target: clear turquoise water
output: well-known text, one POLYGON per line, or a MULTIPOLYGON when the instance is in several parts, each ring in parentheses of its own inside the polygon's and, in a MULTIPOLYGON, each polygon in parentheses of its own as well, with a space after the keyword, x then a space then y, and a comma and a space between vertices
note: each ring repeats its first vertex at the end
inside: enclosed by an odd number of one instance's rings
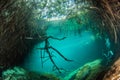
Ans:
POLYGON ((23 67, 31 71, 33 71, 41 73, 54 73, 58 75, 64 76, 70 72, 78 68, 86 63, 90 61, 92 61, 96 59, 104 57, 102 55, 102 54, 104 42, 102 39, 98 38, 96 38, 94 34, 90 31, 83 30, 81 33, 82 34, 73 34, 75 33, 71 31, 71 33, 69 34, 65 34, 65 32, 60 32, 58 28, 56 27, 52 27, 52 26, 48 28, 47 33, 48 35, 53 36, 59 38, 66 37, 65 39, 60 41, 58 40, 49 39, 50 45, 57 49, 62 54, 69 59, 75 60, 72 62, 68 62, 66 61, 62 58, 55 52, 51 50, 55 57, 53 57, 53 58, 55 62, 59 68, 63 68, 66 69, 62 71, 62 74, 60 74, 56 71, 52 71, 53 65, 50 60, 46 61, 43 66, 43 69, 41 65, 40 50, 36 48, 42 48, 40 47, 44 46, 44 41, 43 43, 39 43, 35 45, 28 56, 27 56, 23 65, 23 67))

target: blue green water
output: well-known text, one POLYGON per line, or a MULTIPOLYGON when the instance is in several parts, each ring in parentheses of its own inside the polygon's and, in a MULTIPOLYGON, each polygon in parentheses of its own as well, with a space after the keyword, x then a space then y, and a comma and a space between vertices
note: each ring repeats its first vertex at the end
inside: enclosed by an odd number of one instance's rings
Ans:
MULTIPOLYGON (((78 68, 86 63, 90 61, 92 61, 96 59, 104 57, 103 56, 102 54, 104 42, 102 39, 98 38, 96 38, 94 33, 92 33, 92 31, 83 30, 81 33, 82 34, 73 34, 75 33, 71 31, 71 34, 65 34, 65 32, 60 32, 58 28, 56 27, 52 27, 52 26, 48 28, 47 33, 48 35, 53 36, 57 38, 67 37, 63 40, 59 41, 60 40, 49 39, 50 45, 58 50, 62 54, 69 59, 73 60, 73 62, 68 62, 66 61, 54 51, 52 49, 51 52, 52 52, 54 56, 53 58, 56 64, 59 68, 64 68, 65 70, 65 71, 63 70, 61 75, 64 76, 70 72, 78 68)), ((60 74, 56 71, 52 71, 53 65, 50 60, 48 60, 44 63, 43 68, 41 65, 40 50, 36 48, 40 48, 44 46, 44 41, 43 43, 39 43, 35 45, 28 56, 27 56, 23 65, 23 67, 31 71, 33 71, 43 73, 51 73, 60 74)))

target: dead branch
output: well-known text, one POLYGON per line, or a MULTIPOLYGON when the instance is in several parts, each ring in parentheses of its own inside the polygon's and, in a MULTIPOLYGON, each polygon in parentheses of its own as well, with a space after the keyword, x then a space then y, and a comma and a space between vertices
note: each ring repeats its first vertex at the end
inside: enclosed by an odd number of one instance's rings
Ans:
MULTIPOLYGON (((47 53, 48 54, 48 56, 51 62, 51 61, 55 68, 56 68, 56 70, 58 70, 59 73, 61 73, 61 71, 60 71, 61 69, 56 64, 54 61, 52 57, 55 56, 50 52, 50 49, 51 49, 56 52, 58 55, 60 55, 65 61, 73 61, 73 60, 70 60, 65 57, 65 56, 62 55, 57 49, 54 48, 55 48, 49 45, 49 42, 48 39, 52 38, 51 39, 62 40, 65 39, 66 37, 63 37, 63 38, 56 38, 52 36, 49 36, 45 38, 41 38, 44 39, 45 45, 43 48, 37 48, 37 49, 43 50, 44 52, 43 54, 42 51, 41 52, 40 54, 41 54, 41 62, 42 62, 42 67, 43 67, 43 64, 44 63, 43 60, 45 58, 45 55, 47 53), (45 53, 45 52, 47 52, 45 53), (44 56, 43 56, 44 55, 44 56)), ((47 60, 48 60, 48 59, 47 60)))

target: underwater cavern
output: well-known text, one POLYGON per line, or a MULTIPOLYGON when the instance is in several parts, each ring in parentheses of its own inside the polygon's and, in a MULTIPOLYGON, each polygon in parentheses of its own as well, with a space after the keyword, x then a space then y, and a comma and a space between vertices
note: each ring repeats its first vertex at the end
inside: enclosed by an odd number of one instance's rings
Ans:
POLYGON ((0 80, 120 80, 120 0, 0 0, 0 80))

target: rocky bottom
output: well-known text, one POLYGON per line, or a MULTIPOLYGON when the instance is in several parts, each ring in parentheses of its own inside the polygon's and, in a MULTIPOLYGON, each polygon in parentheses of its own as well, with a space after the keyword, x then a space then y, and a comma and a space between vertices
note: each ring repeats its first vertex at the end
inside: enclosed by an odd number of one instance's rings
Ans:
POLYGON ((13 69, 9 69, 2 72, 2 80, 98 80, 98 76, 102 71, 103 73, 104 67, 103 65, 102 67, 102 61, 101 59, 97 59, 97 60, 87 63, 81 67, 72 72, 68 75, 63 78, 58 77, 52 74, 48 74, 46 73, 42 74, 33 72, 30 72, 20 67, 14 67, 13 69))

